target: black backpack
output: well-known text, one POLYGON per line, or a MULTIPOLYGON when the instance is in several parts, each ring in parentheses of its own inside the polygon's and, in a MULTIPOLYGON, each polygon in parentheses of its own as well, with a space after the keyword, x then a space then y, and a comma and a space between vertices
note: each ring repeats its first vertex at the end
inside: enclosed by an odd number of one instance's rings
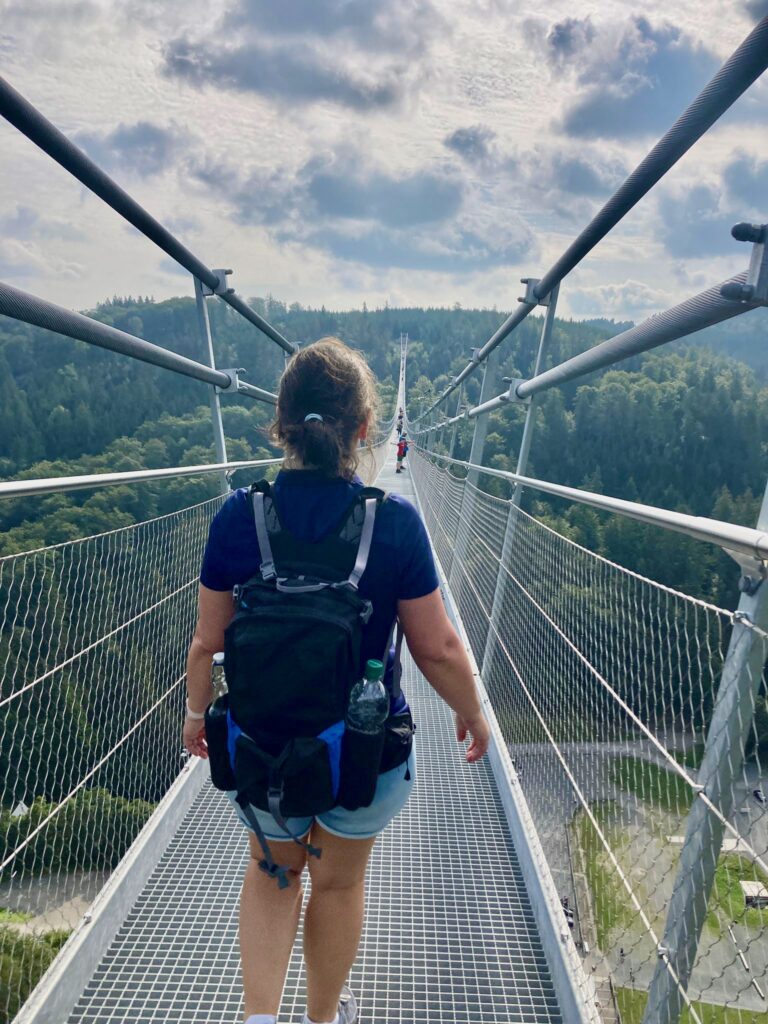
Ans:
MULTIPOLYGON (((319 542, 301 541, 283 528, 267 481, 252 485, 250 492, 262 561, 259 573, 235 590, 236 610, 225 634, 225 668, 228 690, 225 724, 217 701, 218 717, 207 712, 206 729, 212 780, 218 788, 237 791, 237 800, 265 852, 260 867, 286 885, 285 871, 273 862, 265 838, 249 805, 269 811, 288 836, 318 857, 320 851, 291 833, 284 819, 320 814, 338 805, 352 810, 372 803, 378 774, 402 764, 410 753, 413 725, 409 712, 389 717, 382 737, 370 737, 344 729, 350 691, 362 674, 361 647, 363 627, 372 614, 372 603, 359 596, 358 585, 367 565, 377 509, 387 496, 377 488, 364 488, 333 530, 319 542)), ((394 695, 399 694, 399 658, 402 635, 397 631, 394 695)), ((383 655, 386 662, 392 638, 391 632, 383 655)))

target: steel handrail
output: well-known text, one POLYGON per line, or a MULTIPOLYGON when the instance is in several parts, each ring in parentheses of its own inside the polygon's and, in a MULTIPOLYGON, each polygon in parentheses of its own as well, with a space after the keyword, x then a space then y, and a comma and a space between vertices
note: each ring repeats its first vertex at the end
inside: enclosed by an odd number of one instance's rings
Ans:
POLYGON ((694 539, 716 545, 728 551, 761 563, 768 560, 768 533, 750 528, 634 502, 536 479, 456 459, 416 445, 417 450, 425 457, 434 458, 446 463, 502 479, 516 486, 525 487, 571 501, 686 535, 694 539))
POLYGON ((744 272, 660 313, 654 314, 639 324, 541 373, 517 386, 515 393, 519 399, 526 399, 536 394, 667 343, 692 334, 757 307, 761 302, 739 301, 726 298, 721 293, 730 286, 742 285, 748 277, 744 272))
MULTIPOLYGON (((0 283, 0 314, 151 364, 223 389, 230 389, 233 380, 228 373, 191 359, 84 315, 65 308, 4 283, 0 283)), ((278 396, 261 388, 238 381, 237 392, 275 405, 278 396)))
POLYGON ((453 424, 464 418, 472 419, 491 412, 511 402, 527 400, 534 395, 617 363, 746 312, 761 305, 762 301, 739 301, 723 297, 725 288, 743 285, 747 278, 745 271, 663 312, 651 316, 637 325, 523 382, 519 382, 507 391, 493 398, 434 425, 414 432, 417 437, 431 429, 440 429, 453 424))
POLYGON ((532 292, 478 351, 433 404, 413 422, 418 422, 437 408, 548 295, 648 192, 690 148, 768 67, 768 14, 758 23, 726 61, 716 74, 619 187, 560 257, 533 287, 532 292))
MULTIPOLYGON (((242 461, 124 472, 44 478, 28 480, 0 481, 0 498, 16 498, 96 487, 145 482, 154 480, 178 477, 201 475, 217 472, 233 472, 238 469, 264 467, 278 465, 283 462, 283 457, 242 461)), ((372 449, 378 449, 388 442, 388 435, 382 439, 376 440, 372 445, 372 449)))
POLYGON ((102 487, 180 477, 201 475, 218 472, 232 472, 238 469, 272 466, 283 462, 282 457, 263 460, 253 460, 125 472, 45 478, 29 480, 0 482, 0 498, 16 498, 63 492, 94 487, 102 487))

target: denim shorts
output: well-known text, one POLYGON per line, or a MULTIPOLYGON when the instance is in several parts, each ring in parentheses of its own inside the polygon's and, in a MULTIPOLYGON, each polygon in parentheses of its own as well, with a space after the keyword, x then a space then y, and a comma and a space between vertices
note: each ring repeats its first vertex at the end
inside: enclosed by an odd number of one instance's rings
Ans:
MULTIPOLYGON (((369 806, 352 811, 337 807, 315 817, 291 817, 286 819, 286 824, 295 835, 302 837, 306 836, 315 820, 330 833, 344 838, 359 839, 370 838, 379 834, 403 808, 413 788, 415 777, 415 765, 414 748, 412 748, 407 761, 393 769, 379 775, 374 799, 369 806)), ((251 805, 266 838, 275 841, 291 841, 270 814, 251 805)), ((228 791, 227 795, 239 819, 248 830, 253 832, 235 799, 236 791, 228 791)))

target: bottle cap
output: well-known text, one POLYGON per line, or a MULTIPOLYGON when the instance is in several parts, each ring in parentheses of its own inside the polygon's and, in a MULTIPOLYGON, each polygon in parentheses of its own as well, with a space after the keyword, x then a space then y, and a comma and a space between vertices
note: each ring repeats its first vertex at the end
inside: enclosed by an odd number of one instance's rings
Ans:
POLYGON ((214 666, 223 666, 225 662, 225 656, 224 652, 218 652, 213 655, 212 661, 214 666))
POLYGON ((365 675, 366 679, 373 680, 381 680, 384 674, 384 665, 380 660, 370 659, 366 662, 365 675))

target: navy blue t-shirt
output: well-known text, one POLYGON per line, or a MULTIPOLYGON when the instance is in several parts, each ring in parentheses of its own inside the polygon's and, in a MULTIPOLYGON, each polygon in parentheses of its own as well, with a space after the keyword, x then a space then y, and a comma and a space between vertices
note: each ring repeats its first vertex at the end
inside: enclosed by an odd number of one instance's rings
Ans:
MULTIPOLYGON (((396 613, 398 600, 415 599, 431 593, 439 586, 431 549, 425 528, 415 507, 399 495, 391 494, 377 511, 371 548, 367 566, 359 585, 360 596, 372 602, 373 612, 363 631, 362 660, 382 657, 396 613)), ((364 486, 357 475, 350 481, 340 478, 329 478, 310 470, 281 470, 271 486, 281 524, 287 531, 306 541, 319 541, 336 525, 364 486)), ((211 590, 228 591, 259 573, 261 559, 248 488, 239 488, 228 497, 211 524, 199 582, 211 590)), ((391 711, 401 711, 406 705, 403 697, 391 711)), ((391 690, 391 663, 385 680, 391 690)))

